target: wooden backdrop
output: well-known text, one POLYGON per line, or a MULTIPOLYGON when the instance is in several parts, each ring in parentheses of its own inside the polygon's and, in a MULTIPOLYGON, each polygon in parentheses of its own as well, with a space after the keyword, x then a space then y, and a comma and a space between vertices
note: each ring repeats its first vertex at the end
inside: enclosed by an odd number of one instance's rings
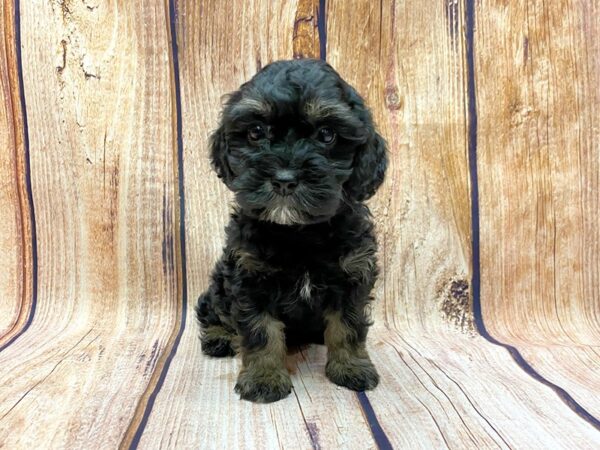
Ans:
POLYGON ((541 0, 320 0, 202 0, 5 0, 0 5, 0 261, 0 448, 410 448, 600 448, 600 4, 595 0, 545 2, 541 0), (206 138, 216 124, 222 97, 272 60, 298 57, 324 58, 366 97, 391 150, 391 163, 384 186, 370 204, 377 220, 382 276, 376 287, 376 322, 368 344, 383 381, 375 391, 358 394, 334 386, 324 378, 325 349, 315 346, 288 357, 295 390, 289 398, 269 406, 240 402, 232 390, 240 362, 202 357, 192 309, 221 250, 230 195, 210 170, 206 138))

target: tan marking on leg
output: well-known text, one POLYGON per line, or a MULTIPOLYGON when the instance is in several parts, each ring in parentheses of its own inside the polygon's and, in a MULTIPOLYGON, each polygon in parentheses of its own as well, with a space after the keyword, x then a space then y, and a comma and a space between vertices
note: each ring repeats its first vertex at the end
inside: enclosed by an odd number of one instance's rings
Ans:
POLYGON ((286 354, 286 346, 285 341, 284 326, 283 322, 277 320, 268 314, 264 314, 252 324, 253 332, 257 333, 263 330, 267 338, 267 342, 265 346, 259 349, 248 350, 243 349, 242 354, 244 367, 255 363, 259 363, 264 366, 269 365, 272 367, 282 367, 286 354))
POLYGON ((274 268, 264 261, 260 259, 260 257, 242 248, 239 248, 232 251, 232 255, 235 261, 236 267, 243 269, 251 273, 263 272, 266 273, 273 273, 278 271, 279 269, 274 268))
POLYGON ((209 325, 211 326, 201 328, 201 335, 202 349, 204 353, 213 356, 232 356, 237 352, 234 343, 236 335, 227 330, 223 327, 218 325, 209 325))
POLYGON ((325 343, 328 349, 328 361, 326 367, 326 374, 330 380, 339 385, 355 390, 360 391, 374 388, 378 384, 379 378, 376 370, 372 363, 366 350, 364 342, 356 342, 356 332, 345 324, 342 318, 341 312, 333 312, 325 314, 326 326, 324 337, 325 343))
POLYGON ((240 394, 241 398, 252 401, 264 403, 272 402, 285 397, 291 392, 292 384, 285 366, 286 350, 284 324, 265 313, 253 323, 253 332, 262 332, 267 336, 266 343, 263 347, 251 350, 242 348, 242 358, 243 368, 239 375, 235 390, 240 394))
POLYGON ((232 338, 232 334, 226 330, 221 326, 216 325, 212 325, 202 329, 202 336, 209 339, 226 338, 232 338))
POLYGON ((327 345, 329 357, 338 357, 338 354, 343 355, 348 355, 364 349, 364 344, 352 345, 350 343, 351 341, 356 339, 356 332, 345 324, 342 320, 342 312, 336 311, 337 312, 325 313, 326 327, 324 337, 326 347, 327 345))

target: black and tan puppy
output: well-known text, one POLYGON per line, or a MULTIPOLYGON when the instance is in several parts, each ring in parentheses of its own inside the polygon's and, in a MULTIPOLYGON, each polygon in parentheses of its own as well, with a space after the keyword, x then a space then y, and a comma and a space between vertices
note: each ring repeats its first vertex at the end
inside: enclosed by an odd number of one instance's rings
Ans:
POLYGON ((324 343, 328 350, 326 374, 331 381, 354 390, 373 389, 378 383, 378 375, 366 351, 365 342, 369 325, 368 303, 377 274, 375 237, 369 211, 362 202, 372 196, 383 181, 387 160, 384 140, 375 131, 371 115, 360 96, 326 63, 316 60, 277 61, 267 66, 230 96, 223 111, 220 125, 211 138, 212 163, 218 175, 235 194, 236 206, 226 230, 227 240, 224 253, 214 270, 210 287, 199 299, 197 307, 203 353, 214 356, 231 356, 240 350, 243 364, 235 389, 243 399, 259 402, 273 402, 291 393, 292 384, 284 364, 287 346, 309 343, 324 343))

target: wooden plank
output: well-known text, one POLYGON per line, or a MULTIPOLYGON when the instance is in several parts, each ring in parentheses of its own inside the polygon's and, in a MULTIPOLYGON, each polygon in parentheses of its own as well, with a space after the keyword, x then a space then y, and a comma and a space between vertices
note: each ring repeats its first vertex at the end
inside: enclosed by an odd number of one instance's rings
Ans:
POLYGON ((574 344, 598 345, 600 300, 600 233, 596 221, 600 208, 599 182, 600 164, 599 130, 596 126, 600 96, 600 46, 597 41, 600 27, 595 4, 563 2, 551 5, 535 1, 505 3, 483 2, 476 12, 478 32, 476 38, 477 91, 479 124, 478 166, 481 206, 482 293, 484 320, 492 335, 515 346, 535 371, 551 383, 563 389, 576 403, 575 408, 600 418, 600 403, 597 398, 600 380, 595 376, 598 357, 597 348, 574 344), (498 70, 498 61, 502 61, 502 70, 498 70))
POLYGON ((508 342, 573 343, 596 345, 600 342, 600 190, 600 108, 600 13, 597 2, 487 1, 477 3, 476 66, 477 70, 478 148, 481 226, 482 296, 485 322, 493 335, 508 342))
MULTIPOLYGON (((478 337, 466 337, 473 332, 470 307, 470 222, 467 145, 464 1, 423 5, 416 1, 327 1, 328 60, 366 96, 392 151, 387 183, 371 203, 378 225, 384 274, 376 289, 375 326, 369 337, 370 352, 383 378, 379 389, 359 397, 328 382, 324 375, 325 349, 317 345, 288 357, 295 392, 287 399, 265 406, 240 401, 233 391, 240 360, 202 357, 192 307, 221 251, 230 196, 208 166, 207 137, 216 124, 221 98, 273 59, 316 55, 324 37, 315 30, 318 1, 176 2, 176 29, 169 31, 168 2, 52 2, 22 2, 24 91, 30 128, 33 197, 37 210, 40 255, 38 309, 29 330, 0 353, 0 448, 85 448, 93 445, 152 448, 376 448, 376 421, 395 447, 599 448, 600 432, 570 409, 556 393, 520 369, 506 351, 478 337), (174 102, 175 77, 180 80, 186 222, 187 274, 179 274, 176 145, 174 102), (175 62, 168 40, 176 30, 180 73, 172 73, 175 62), (186 275, 188 300, 185 312, 178 277, 186 275), (363 417, 368 400, 374 411, 363 417)), ((597 365, 597 347, 535 346, 529 342, 593 342, 596 308, 590 304, 579 335, 572 332, 581 306, 579 294, 597 286, 593 222, 582 211, 597 214, 597 164, 593 116, 599 100, 592 83, 598 81, 597 11, 566 8, 566 23, 556 26, 557 12, 533 1, 507 6, 478 2, 477 42, 483 38, 486 62, 506 62, 505 54, 491 54, 493 37, 506 53, 514 36, 500 28, 519 29, 513 15, 533 5, 549 14, 532 13, 530 21, 572 38, 575 48, 586 48, 592 56, 567 51, 565 42, 521 46, 516 32, 513 48, 527 48, 527 67, 542 48, 553 66, 565 70, 564 56, 572 57, 581 71, 572 74, 575 87, 564 88, 575 97, 586 132, 581 131, 580 166, 582 239, 591 246, 576 251, 593 266, 580 269, 573 310, 553 319, 545 306, 533 310, 541 322, 527 328, 516 300, 486 302, 494 280, 506 278, 490 276, 490 253, 484 249, 484 314, 494 333, 512 339, 535 370, 570 393, 589 413, 599 414, 598 378, 588 372, 597 365), (558 317, 566 320, 565 334, 548 336, 558 317), (491 316, 487 305, 505 309, 491 316)), ((17 133, 14 73, 9 71, 8 83, 1 72, 0 142, 17 151, 0 157, 0 173, 23 172, 22 147, 17 133)), ((480 182, 490 164, 491 144, 507 142, 506 134, 519 124, 498 122, 498 130, 491 130, 493 87, 478 80, 478 94, 484 97, 480 182)), ((534 181, 546 189, 548 176, 554 197, 541 196, 538 204, 545 207, 561 192, 554 152, 548 157, 521 161, 534 181)), ((30 264, 12 240, 32 232, 13 218, 0 217, 12 237, 1 249, 18 270, 30 264)), ((0 294, 13 295, 7 314, 14 314, 32 276, 25 271, 23 277, 0 285, 0 294)), ((563 124, 536 118, 528 133, 540 132, 546 122, 563 144, 575 118, 563 124)), ((0 194, 0 206, 15 211, 15 194, 25 182, 19 178, 0 194)), ((482 229, 490 226, 489 180, 482 182, 482 229)), ((537 88, 536 94, 557 110, 563 100, 537 88)), ((5 37, 0 64, 15 64, 5 37)), ((497 77, 490 64, 483 73, 497 77)), ((535 282, 548 283, 546 271, 535 282)), ((530 76, 540 77, 543 63, 530 76)), ((3 35, 14 39, 7 26, 3 35)))
POLYGON ((24 91, 27 102, 33 198, 36 209, 39 254, 38 305, 32 324, 26 333, 0 353, 0 446, 7 448, 87 448, 100 444, 114 448, 119 443, 140 401, 176 330, 181 302, 178 294, 173 234, 177 228, 175 161, 169 52, 168 19, 164 5, 151 2, 68 2, 54 1, 21 2, 21 21, 24 91))
POLYGON ((582 346, 549 346, 519 345, 519 351, 533 369, 549 381, 565 390, 579 405, 595 418, 600 418, 600 400, 598 394, 600 390, 600 347, 582 346))
POLYGON ((319 0, 298 0, 293 31, 293 58, 319 58, 321 42, 318 29, 319 5, 319 0))
POLYGON ((340 448, 348 447, 376 448, 361 412, 354 393, 331 384, 324 376, 325 352, 323 347, 312 347, 306 355, 291 355, 288 364, 292 369, 293 393, 286 399, 267 405, 257 405, 242 401, 232 390, 240 368, 240 359, 208 359, 201 354, 197 331, 191 326, 183 336, 179 350, 157 399, 140 441, 140 448, 197 448, 199 444, 208 449, 269 448, 340 448))
POLYGON ((4 2, 0 6, 0 91, 0 166, 0 173, 3 181, 0 187, 0 256, 3 266, 0 277, 0 349, 5 345, 23 329, 29 317, 33 302, 33 268, 31 214, 27 191, 23 117, 20 104, 14 17, 13 6, 4 2))
MULTIPOLYGON (((467 145, 466 51, 464 33, 465 1, 434 5, 417 2, 384 2, 379 4, 358 2, 350 8, 340 2, 330 2, 328 12, 328 60, 367 97, 391 147, 391 164, 386 185, 371 204, 377 218, 382 248, 384 278, 377 292, 377 301, 384 301, 385 307, 377 311, 371 348, 373 357, 382 374, 381 387, 368 395, 383 429, 394 446, 400 447, 538 447, 591 448, 598 444, 600 436, 590 425, 579 417, 552 391, 530 377, 503 351, 480 338, 473 340, 451 330, 456 328, 469 334, 474 331, 470 308, 470 200, 467 145), (425 357, 422 362, 412 348, 395 333, 403 333, 425 357), (527 432, 515 433, 516 424, 526 424, 527 432)), ((571 389, 574 383, 566 383, 569 376, 558 379, 571 389)), ((527 355, 539 360, 533 351, 527 355)), ((599 403, 591 398, 587 403, 599 403)))
POLYGON ((328 2, 328 61, 365 96, 389 145, 390 159, 386 182, 370 204, 378 225, 382 275, 378 290, 377 318, 393 328, 416 331, 444 329, 454 326, 445 319, 444 309, 458 317, 470 317, 469 287, 470 281, 470 220, 465 106, 464 43, 458 31, 463 26, 460 10, 440 3, 434 6, 417 1, 397 2, 356 2, 351 9, 345 2, 328 2), (456 285, 462 286, 464 295, 452 294, 456 285))
MULTIPOLYGON (((294 43, 293 37, 298 18, 306 15, 307 2, 272 2, 264 0, 242 2, 205 2, 200 7, 193 1, 177 2, 177 31, 182 99, 183 136, 185 177, 187 272, 189 302, 187 327, 163 385, 154 405, 140 441, 142 448, 196 448, 199 442, 208 448, 338 448, 352 445, 361 448, 374 448, 374 442, 353 392, 339 389, 327 381, 324 374, 325 356, 322 349, 313 348, 307 354, 290 357, 294 393, 284 400, 271 405, 252 405, 239 399, 233 390, 239 367, 239 360, 217 360, 201 355, 198 337, 199 331, 192 308, 197 297, 206 288, 213 265, 220 256, 224 242, 223 229, 229 214, 230 195, 209 166, 207 145, 208 135, 217 125, 222 96, 234 90, 270 61, 290 57, 306 42, 294 43)), ((318 55, 318 49, 302 47, 303 54, 318 55)))
POLYGON ((376 345, 375 362, 380 368, 382 379, 381 388, 369 394, 382 426, 396 448, 571 448, 591 449, 600 446, 600 432, 569 409, 554 392, 511 364, 510 357, 502 348, 491 345, 481 338, 472 338, 462 335, 435 337, 403 337, 400 333, 387 332, 376 345))

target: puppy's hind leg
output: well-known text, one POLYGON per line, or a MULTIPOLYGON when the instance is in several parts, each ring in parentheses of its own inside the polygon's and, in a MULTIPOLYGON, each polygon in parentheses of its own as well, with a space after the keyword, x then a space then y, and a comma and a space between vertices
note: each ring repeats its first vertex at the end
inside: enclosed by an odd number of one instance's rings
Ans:
POLYGON ((236 352, 233 345, 233 340, 235 336, 234 332, 223 324, 217 314, 213 307, 215 298, 211 288, 210 290, 199 297, 195 310, 197 319, 199 320, 201 327, 201 349, 204 354, 215 357, 223 357, 234 356, 236 352))

